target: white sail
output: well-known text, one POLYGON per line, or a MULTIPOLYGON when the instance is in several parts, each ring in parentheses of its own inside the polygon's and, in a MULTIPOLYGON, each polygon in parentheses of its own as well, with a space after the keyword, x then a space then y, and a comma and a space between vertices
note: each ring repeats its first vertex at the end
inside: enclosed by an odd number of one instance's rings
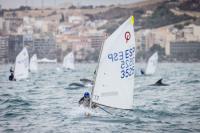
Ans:
POLYGON ((134 17, 132 16, 119 27, 111 36, 106 39, 102 49, 98 67, 96 79, 94 88, 93 89, 92 97, 92 101, 99 104, 111 107, 125 109, 131 109, 133 105, 133 100, 134 78, 135 56, 135 39, 133 23, 134 23, 134 17))
POLYGON ((158 53, 156 52, 149 58, 145 73, 147 75, 151 75, 155 73, 157 67, 158 61, 158 53))
POLYGON ((17 55, 15 63, 15 67, 14 76, 16 80, 24 79, 28 77, 29 61, 29 56, 26 48, 22 48, 24 49, 17 55))
POLYGON ((73 52, 71 52, 65 56, 63 62, 63 67, 66 68, 71 69, 75 69, 74 62, 74 56, 73 52))
POLYGON ((30 70, 31 72, 35 72, 39 69, 38 68, 37 55, 35 53, 30 60, 30 70))

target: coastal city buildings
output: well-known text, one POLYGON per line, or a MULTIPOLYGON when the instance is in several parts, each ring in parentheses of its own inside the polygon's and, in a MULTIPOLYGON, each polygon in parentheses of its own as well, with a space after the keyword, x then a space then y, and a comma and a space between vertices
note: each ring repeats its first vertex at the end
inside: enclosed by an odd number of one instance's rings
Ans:
POLYGON ((23 35, 9 35, 8 42, 8 61, 12 63, 13 62, 14 62, 17 55, 22 49, 24 45, 23 40, 23 35))
MULTIPOLYGON (((102 16, 101 11, 105 12, 113 8, 94 8, 93 10, 77 8, 72 6, 66 6, 69 8, 57 8, 35 9, 23 10, 25 9, 9 10, 1 10, 0 19, 0 62, 14 62, 17 55, 23 47, 27 47, 29 55, 31 56, 36 53, 39 58, 58 59, 58 61, 62 61, 64 57, 68 52, 73 51, 75 54, 75 59, 78 61, 88 61, 90 60, 97 61, 99 52, 103 43, 110 33, 108 30, 114 30, 112 26, 113 20, 110 20, 113 16, 109 14, 102 16)), ((148 55, 145 53, 151 53, 156 50, 163 50, 159 54, 166 58, 176 58, 179 60, 179 55, 191 53, 192 49, 198 50, 192 56, 188 56, 188 58, 197 58, 200 46, 200 26, 189 21, 173 24, 150 29, 151 28, 136 28, 141 26, 135 26, 136 29, 135 35, 136 43, 136 55, 148 55)), ((148 9, 140 16, 145 19, 155 14, 153 10, 148 9)), ((115 24, 120 24, 123 16, 119 17, 117 14, 115 24)), ((140 57, 144 61, 145 56, 140 57)), ((114 15, 115 13, 110 10, 114 15)), ((139 10, 138 12, 143 12, 139 10)))
POLYGON ((172 58, 176 58, 178 57, 174 55, 177 55, 180 51, 182 55, 183 54, 184 54, 190 58, 195 58, 200 55, 198 54, 196 54, 200 52, 199 50, 200 46, 200 26, 199 26, 193 24, 189 25, 182 28, 184 29, 178 30, 172 26, 169 26, 153 29, 139 30, 141 31, 136 32, 136 44, 139 51, 148 51, 152 46, 156 44, 165 49, 165 55, 167 56, 171 56, 172 58), (197 50, 196 53, 192 56, 188 56, 188 53, 191 53, 192 50, 197 50))
POLYGON ((189 60, 190 61, 196 61, 200 60, 199 51, 200 53, 200 42, 183 42, 179 41, 181 42, 171 42, 170 47, 171 55, 174 59, 179 60, 185 62, 189 60))
POLYGON ((56 42, 55 37, 51 34, 47 34, 49 35, 38 35, 34 36, 34 44, 33 42, 34 46, 33 45, 34 49, 34 53, 36 53, 38 57, 38 58, 42 58, 55 59, 56 57, 56 42))
POLYGON ((0 63, 7 63, 8 61, 8 36, 0 36, 0 63))

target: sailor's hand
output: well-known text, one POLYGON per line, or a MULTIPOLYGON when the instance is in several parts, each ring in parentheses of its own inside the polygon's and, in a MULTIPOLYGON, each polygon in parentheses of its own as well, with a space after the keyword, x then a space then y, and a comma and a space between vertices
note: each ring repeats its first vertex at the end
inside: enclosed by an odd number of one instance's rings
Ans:
POLYGON ((97 108, 98 107, 96 103, 92 103, 92 108, 97 108))

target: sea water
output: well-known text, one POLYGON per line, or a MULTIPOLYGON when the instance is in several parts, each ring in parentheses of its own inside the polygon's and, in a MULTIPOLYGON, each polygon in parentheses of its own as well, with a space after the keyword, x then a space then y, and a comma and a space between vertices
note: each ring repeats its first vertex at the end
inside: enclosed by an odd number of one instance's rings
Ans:
POLYGON ((104 108, 112 114, 107 113, 101 109, 97 108, 94 112, 92 116, 88 117, 84 116, 81 109, 78 105, 78 101, 82 96, 85 91, 91 91, 91 88, 71 88, 67 86, 71 83, 78 82, 82 78, 87 78, 92 79, 97 64, 77 64, 75 70, 64 70, 55 64, 49 64, 39 65, 39 69, 37 73, 30 73, 29 78, 21 81, 13 82, 8 81, 10 65, 0 65, 0 132, 3 133, 23 133, 54 133, 98 133, 102 132, 107 133, 117 133, 119 132, 124 133, 128 132, 141 133, 145 133, 149 132, 153 133, 170 132, 182 133, 195 132, 200 132, 200 63, 160 63, 154 76, 144 76, 136 77, 135 81, 133 110, 125 110, 106 108, 104 108), (169 86, 149 86, 161 78, 163 78, 163 82, 169 84, 169 86))

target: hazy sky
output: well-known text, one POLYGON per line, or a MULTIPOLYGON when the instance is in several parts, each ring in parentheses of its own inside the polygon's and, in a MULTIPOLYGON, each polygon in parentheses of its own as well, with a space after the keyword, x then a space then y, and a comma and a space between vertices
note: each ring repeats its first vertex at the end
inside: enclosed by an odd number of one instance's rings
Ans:
POLYGON ((75 5, 103 5, 120 4, 125 4, 132 3, 140 1, 143 1, 141 0, 0 0, 0 4, 2 5, 2 8, 17 8, 22 5, 26 5, 34 7, 41 7, 42 3, 41 5, 42 1, 43 1, 45 7, 53 6, 58 5, 65 3, 71 3, 75 5))

